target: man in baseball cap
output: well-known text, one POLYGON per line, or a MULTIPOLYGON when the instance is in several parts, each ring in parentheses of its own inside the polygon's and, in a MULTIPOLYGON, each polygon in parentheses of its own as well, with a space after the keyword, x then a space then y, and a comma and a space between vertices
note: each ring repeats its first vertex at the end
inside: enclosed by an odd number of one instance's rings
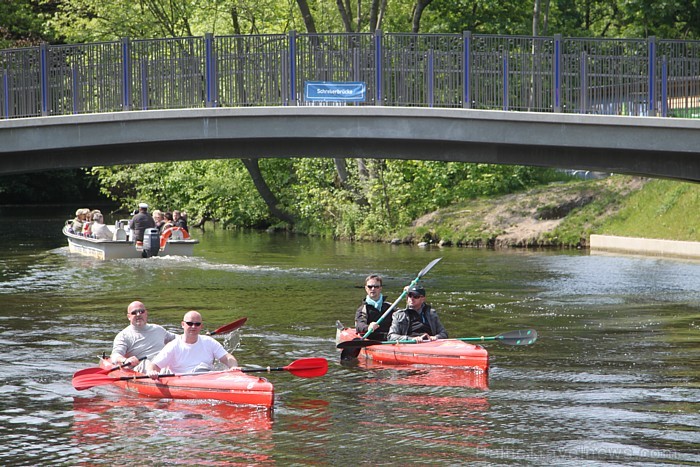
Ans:
POLYGON ((426 292, 423 286, 417 284, 407 289, 407 307, 394 313, 391 326, 387 338, 390 340, 413 340, 420 342, 433 341, 439 339, 444 339, 448 338, 447 332, 438 317, 436 310, 431 307, 426 301, 426 292))

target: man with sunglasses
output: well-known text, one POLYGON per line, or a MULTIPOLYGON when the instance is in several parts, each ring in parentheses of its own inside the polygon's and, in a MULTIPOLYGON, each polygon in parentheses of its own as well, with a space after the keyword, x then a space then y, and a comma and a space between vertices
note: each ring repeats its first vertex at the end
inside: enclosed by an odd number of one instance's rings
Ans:
POLYGON ((414 340, 418 342, 425 342, 448 338, 448 334, 438 317, 437 311, 425 302, 426 296, 425 290, 421 285, 416 285, 408 289, 407 308, 394 313, 390 329, 387 338, 390 340, 414 340))
POLYGON ((161 326, 148 323, 148 311, 143 303, 139 301, 134 301, 128 305, 126 318, 130 321, 130 325, 118 333, 114 340, 111 356, 112 363, 120 365, 127 364, 134 367, 138 371, 142 371, 144 367, 143 363, 139 364, 139 359, 155 356, 167 343, 175 339, 177 335, 166 330, 161 326))
POLYGON ((165 369, 174 374, 181 374, 212 370, 214 360, 218 360, 230 369, 236 368, 238 364, 234 356, 227 352, 221 344, 212 337, 200 334, 202 322, 202 317, 200 313, 193 310, 186 313, 181 324, 183 329, 183 335, 169 343, 151 360, 145 362, 147 374, 154 379, 158 379, 161 369, 165 369))
POLYGON ((379 325, 377 322, 383 314, 391 305, 382 293, 383 282, 381 276, 375 274, 371 274, 365 278, 365 290, 367 294, 361 305, 356 311, 355 322, 356 332, 361 335, 365 335, 369 329, 373 332, 367 338, 377 340, 386 340, 392 319, 391 313, 385 317, 379 325))

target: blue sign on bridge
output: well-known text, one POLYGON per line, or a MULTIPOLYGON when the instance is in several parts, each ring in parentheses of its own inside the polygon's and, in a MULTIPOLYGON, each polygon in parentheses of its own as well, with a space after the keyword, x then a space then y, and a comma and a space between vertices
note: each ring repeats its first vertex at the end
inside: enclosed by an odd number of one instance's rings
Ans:
POLYGON ((305 84, 305 101, 335 101, 358 102, 364 102, 366 95, 366 86, 364 82, 338 82, 316 81, 307 81, 305 84))

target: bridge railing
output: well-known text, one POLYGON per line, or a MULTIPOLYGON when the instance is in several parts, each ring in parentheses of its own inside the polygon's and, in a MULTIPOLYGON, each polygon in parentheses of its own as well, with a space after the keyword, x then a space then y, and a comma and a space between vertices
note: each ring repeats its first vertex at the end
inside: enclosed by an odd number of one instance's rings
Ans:
POLYGON ((366 101, 343 104, 328 101, 320 105, 367 105, 460 108, 647 116, 693 117, 700 112, 700 42, 650 39, 606 39, 456 34, 359 33, 355 34, 290 34, 192 37, 165 39, 131 40, 73 45, 47 45, 28 48, 0 50, 0 119, 135 110, 217 107, 319 105, 304 98, 305 81, 362 82, 366 85, 366 101))

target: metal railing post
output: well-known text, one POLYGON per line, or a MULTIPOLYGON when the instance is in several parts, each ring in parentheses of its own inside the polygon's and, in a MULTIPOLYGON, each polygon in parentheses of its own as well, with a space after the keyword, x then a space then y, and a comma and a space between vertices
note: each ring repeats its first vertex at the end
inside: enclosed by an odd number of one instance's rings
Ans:
POLYGON ((661 94, 661 117, 668 117, 668 69, 667 57, 663 55, 662 62, 662 71, 661 94))
POLYGON ((428 104, 431 109, 434 105, 434 52, 431 48, 428 52, 428 104))
POLYGON ((463 34, 463 90, 462 89, 463 97, 463 108, 472 108, 472 102, 470 85, 471 63, 471 31, 464 31, 463 34))
POLYGON ((9 88, 9 81, 7 69, 3 69, 3 79, 4 101, 4 119, 10 119, 9 110, 9 101, 10 97, 9 88))
POLYGON ((218 88, 217 84, 218 80, 216 70, 216 64, 214 50, 214 38, 212 33, 205 33, 205 83, 206 107, 217 107, 217 95, 218 88))
POLYGON ((123 110, 127 111, 131 110, 132 105, 131 92, 131 63, 130 42, 129 38, 122 38, 121 42, 122 48, 122 106, 123 110))
POLYGON ((381 30, 377 29, 374 36, 375 54, 374 60, 375 62, 375 105, 383 105, 383 90, 382 86, 383 76, 383 62, 382 58, 383 54, 382 46, 383 42, 382 38, 383 36, 381 30))
POLYGON ((581 53, 580 66, 580 100, 581 104, 579 113, 586 114, 587 112, 587 75, 586 73, 587 55, 585 51, 581 53))
POLYGON ((507 111, 509 106, 508 97, 508 91, 509 93, 508 85, 509 87, 508 78, 508 56, 506 52, 503 55, 503 111, 507 111))
POLYGON ((79 88, 78 84, 79 76, 77 65, 73 64, 71 69, 72 73, 72 100, 73 114, 79 114, 79 95, 78 97, 79 92, 79 88))
POLYGON ((656 81, 655 76, 656 44, 656 40, 655 36, 650 36, 648 39, 648 110, 647 112, 648 116, 653 116, 656 114, 655 91, 655 85, 656 81))
POLYGON ((41 115, 45 116, 49 115, 49 104, 48 106, 49 96, 48 71, 48 46, 45 42, 40 45, 40 76, 41 98, 41 115))
POLYGON ((553 63, 554 85, 553 93, 554 107, 554 112, 561 113, 561 46, 562 38, 561 34, 556 34, 554 37, 554 52, 553 63))
POLYGON ((289 49, 288 56, 289 68, 289 88, 290 94, 289 98, 288 105, 297 106, 296 85, 296 32, 293 30, 289 32, 289 49))
POLYGON ((148 91, 148 65, 147 58, 143 57, 140 61, 139 72, 140 70, 141 94, 141 110, 148 110, 148 98, 149 100, 148 91))

